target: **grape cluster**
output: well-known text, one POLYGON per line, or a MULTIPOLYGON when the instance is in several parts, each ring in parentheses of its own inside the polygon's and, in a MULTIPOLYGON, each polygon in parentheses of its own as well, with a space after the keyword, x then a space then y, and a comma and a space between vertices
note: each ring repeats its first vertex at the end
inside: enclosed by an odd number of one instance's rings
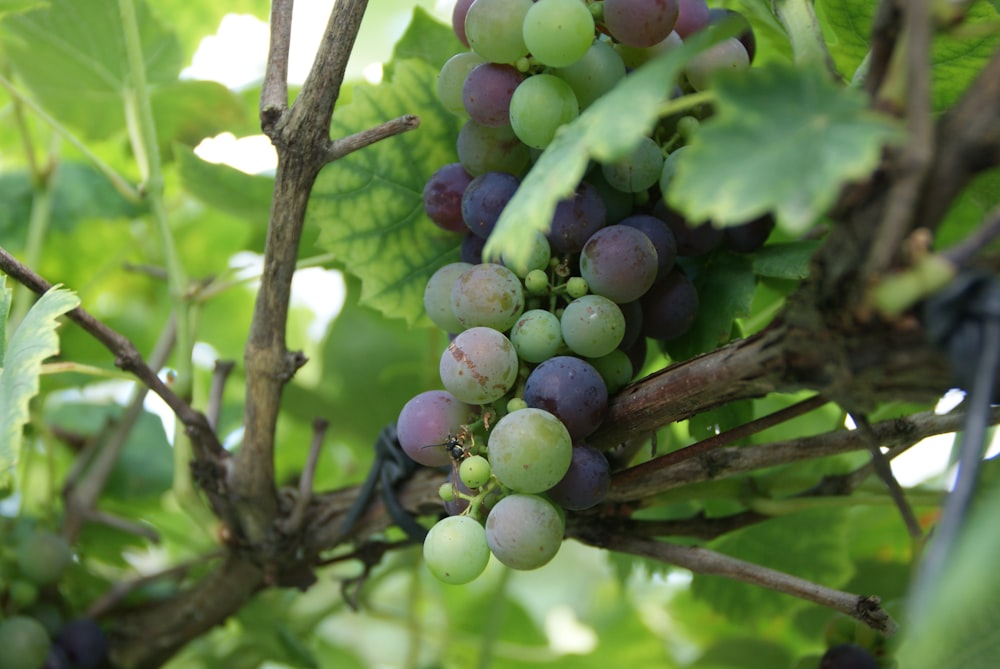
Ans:
POLYGON ((0 584, 0 627, 0 669, 95 669, 105 664, 107 657, 107 638, 102 628, 94 621, 87 619, 66 620, 63 615, 63 602, 59 601, 57 587, 73 560, 73 550, 62 536, 37 526, 31 519, 20 518, 5 520, 0 526, 0 584))
MULTIPOLYGON (((691 229, 661 198, 674 172, 674 160, 699 123, 694 116, 665 120, 629 154, 614 162, 592 165, 572 196, 557 204, 548 232, 527 234, 519 258, 482 258, 484 245, 531 163, 562 127, 645 61, 682 43, 685 37, 734 12, 712 12, 702 0, 458 0, 453 13, 453 31, 470 50, 453 56, 441 67, 437 93, 446 108, 467 119, 457 138, 458 162, 442 166, 428 181, 423 194, 426 213, 441 228, 463 234, 462 261, 442 266, 427 282, 423 303, 432 322, 453 336, 440 361, 441 390, 424 391, 404 406, 396 424, 401 445, 414 460, 428 466, 454 466, 441 491, 449 516, 433 526, 423 550, 430 570, 446 583, 466 583, 482 573, 491 555, 516 570, 538 568, 553 558, 563 538, 565 510, 580 511, 600 503, 610 484, 609 461, 586 441, 601 426, 610 396, 631 381, 644 365, 649 339, 663 341, 680 337, 693 325, 700 304, 695 286, 677 263, 678 257, 702 255, 723 244, 740 253, 762 245, 773 224, 765 218, 725 233, 709 225, 691 229)), ((679 94, 704 88, 718 68, 747 68, 754 57, 753 35, 747 22, 742 36, 722 42, 692 61, 679 94)))

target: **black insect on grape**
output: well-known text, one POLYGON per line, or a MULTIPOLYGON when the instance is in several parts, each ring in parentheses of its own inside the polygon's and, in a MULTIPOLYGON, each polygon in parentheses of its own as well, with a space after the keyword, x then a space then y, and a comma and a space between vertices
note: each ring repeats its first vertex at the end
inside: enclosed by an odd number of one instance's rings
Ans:
POLYGON ((465 428, 454 434, 449 434, 446 440, 440 443, 425 445, 423 449, 434 448, 444 449, 452 459, 453 463, 453 467, 457 467, 460 462, 470 456, 474 442, 471 434, 465 428))

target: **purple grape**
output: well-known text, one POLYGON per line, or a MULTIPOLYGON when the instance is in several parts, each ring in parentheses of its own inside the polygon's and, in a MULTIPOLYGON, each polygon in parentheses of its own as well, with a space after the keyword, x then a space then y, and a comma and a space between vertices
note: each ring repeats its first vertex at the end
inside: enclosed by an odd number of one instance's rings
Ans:
POLYGON ((631 302, 619 304, 619 306, 625 319, 625 333, 622 340, 618 348, 622 350, 627 350, 641 337, 642 329, 642 309, 640 301, 633 301, 631 302))
POLYGON ((757 250, 763 246, 776 224, 772 215, 768 214, 738 226, 724 228, 724 242, 726 248, 739 253, 750 253, 757 250))
POLYGON ((480 175, 490 171, 502 171, 517 175, 522 174, 530 163, 530 154, 527 146, 522 143, 509 126, 495 127, 484 126, 470 119, 462 126, 457 141, 457 152, 460 161, 467 171, 474 176, 480 175))
POLYGON ((596 231, 605 226, 607 213, 604 203, 594 186, 587 182, 582 182, 577 188, 574 195, 559 202, 556 207, 547 237, 554 252, 567 254, 580 252, 587 241, 596 231))
POLYGON ((41 669, 73 669, 65 651, 59 646, 54 644, 50 647, 49 652, 41 669))
POLYGON ((471 119, 485 126, 496 127, 510 125, 510 104, 514 91, 526 76, 512 66, 487 62, 477 66, 468 74, 462 88, 462 97, 465 108, 471 119))
POLYGON ((695 257, 704 255, 715 249, 722 242, 723 234, 722 230, 713 226, 710 222, 693 227, 689 226, 684 218, 674 211, 659 203, 654 207, 654 211, 658 217, 665 221, 675 238, 677 246, 677 255, 685 257, 695 257))
POLYGON ((542 363, 533 370, 526 381, 523 398, 529 407, 543 409, 559 418, 568 430, 574 442, 589 436, 600 426, 607 408, 608 394, 603 379, 594 367, 582 359, 570 356, 556 356, 542 363))
POLYGON ((440 168, 433 174, 424 187, 423 196, 424 208, 430 219, 442 229, 454 232, 463 232, 467 230, 462 215, 461 208, 462 196, 472 178, 460 163, 451 163, 440 168))
POLYGON ((102 628, 94 621, 87 619, 77 619, 66 623, 57 634, 55 642, 65 653, 71 665, 77 669, 94 669, 105 662, 108 649, 108 640, 102 628))
POLYGON ((401 411, 397 421, 397 438, 404 451, 413 460, 426 466, 437 467, 451 463, 451 456, 443 445, 451 438, 459 432, 460 428, 475 417, 474 409, 468 405, 460 402, 448 392, 440 390, 422 392, 408 401, 401 411))
POLYGON ((462 216, 468 229, 484 239, 488 238, 504 208, 513 196, 520 184, 520 179, 506 172, 488 172, 474 178, 464 192, 461 204, 462 216))
POLYGON ((580 443, 574 446, 569 469, 560 482, 546 492, 550 499, 566 509, 576 511, 587 509, 599 503, 606 495, 610 485, 610 467, 608 461, 602 452, 589 445, 580 443))
POLYGON ((685 333, 695 321, 699 306, 698 296, 695 287, 683 273, 676 269, 662 281, 654 285, 641 300, 643 312, 643 333, 646 337, 663 340, 675 339, 685 333))
POLYGON ((678 0, 604 0, 604 18, 605 24, 612 36, 620 42, 633 47, 650 47, 664 40, 674 28, 678 18, 678 0))
POLYGON ((860 646, 853 644, 842 644, 829 648, 821 659, 819 669, 879 669, 879 664, 869 651, 860 646))
POLYGON ((465 25, 465 19, 470 6, 473 4, 474 0, 457 0, 452 12, 452 24, 453 30, 456 36, 463 45, 468 48, 469 44, 466 34, 465 25))
POLYGON ((482 255, 486 240, 470 231, 465 236, 461 244, 460 255, 462 262, 466 262, 474 265, 482 263, 482 255))
POLYGON ((706 27, 709 22, 709 11, 706 0, 678 0, 678 15, 674 30, 680 37, 685 38, 691 34, 706 27))
POLYGON ((648 340, 643 336, 637 339, 634 344, 624 350, 630 361, 634 371, 633 378, 642 372, 648 352, 648 340))
POLYGON ((673 269, 677 253, 677 241, 673 233, 663 220, 651 215, 638 214, 621 220, 620 225, 632 227, 642 231, 651 241, 656 251, 658 267, 656 277, 657 281, 662 280, 673 269))
POLYGON ((603 228, 594 233, 584 246, 580 259, 580 271, 592 293, 606 297, 618 303, 632 302, 640 297, 651 287, 657 275, 658 265, 656 250, 648 236, 640 230, 629 226, 615 225, 603 228))
POLYGON ((709 23, 715 23, 720 21, 725 18, 732 17, 738 18, 744 27, 737 38, 745 48, 751 64, 753 62, 756 50, 756 39, 751 25, 744 15, 734 10, 726 8, 709 8, 709 23))

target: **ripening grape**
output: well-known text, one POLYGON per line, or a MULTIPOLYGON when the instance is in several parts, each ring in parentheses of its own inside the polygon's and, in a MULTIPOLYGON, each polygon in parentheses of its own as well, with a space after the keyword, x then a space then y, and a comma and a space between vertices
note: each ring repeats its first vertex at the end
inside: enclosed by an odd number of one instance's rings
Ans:
POLYGON ((465 232, 467 228, 462 215, 462 197, 467 187, 473 179, 460 163, 451 163, 439 168, 430 178, 425 185, 423 192, 423 202, 425 211, 433 222, 443 229, 453 232, 465 232))
POLYGON ((481 326, 491 328, 500 332, 510 329, 524 310, 524 296, 521 282, 516 275, 504 266, 492 263, 473 266, 458 276, 452 287, 451 296, 451 308, 457 320, 466 328, 481 326))
POLYGON ((495 127, 484 126, 469 119, 461 128, 457 142, 457 151, 460 162, 470 174, 476 176, 492 171, 506 172, 515 175, 521 174, 530 163, 530 154, 528 148, 519 140, 510 127, 495 127))
POLYGON ((461 204, 462 217, 468 229, 484 239, 488 238, 504 208, 520 186, 520 179, 506 172, 500 171, 490 171, 473 178, 462 195, 461 204))
POLYGON ((526 379, 523 397, 528 406, 545 410, 559 419, 566 427, 573 442, 579 441, 593 433, 600 425, 606 412, 608 400, 607 388, 599 372, 590 364, 582 359, 570 356, 556 356, 539 364, 526 379))
POLYGON ((620 159, 610 163, 602 164, 602 174, 611 186, 621 191, 635 193, 646 190, 660 179, 663 167, 663 154, 658 144, 652 138, 644 137, 632 152, 620 159))
POLYGON ((584 444, 579 444, 573 447, 573 455, 570 467, 562 480, 547 492, 550 499, 569 510, 583 510, 591 507, 603 500, 610 486, 611 475, 608 461, 602 452, 591 446, 584 444))
POLYGON ((457 335, 442 354, 439 367, 440 377, 445 388, 460 401, 476 405, 488 404, 500 398, 512 388, 517 377, 519 363, 515 348, 501 332, 485 327, 473 327, 457 335))
POLYGON ((579 104, 570 85, 555 75, 541 74, 525 79, 515 91, 510 104, 510 122, 515 134, 527 146, 539 149, 543 149, 550 143, 559 127, 575 119, 579 113, 579 104))
POLYGON ((709 8, 709 22, 714 24, 725 19, 734 19, 740 22, 743 28, 739 35, 736 37, 746 49, 750 63, 753 63, 756 51, 756 39, 751 24, 744 15, 737 11, 726 8, 709 8))
POLYGON ((15 615, 0 621, 0 669, 37 669, 42 666, 49 652, 50 642, 45 628, 36 620, 27 616, 15 615))
POLYGON ((452 24, 453 30, 456 36, 465 47, 469 47, 469 43, 466 35, 465 26, 465 21, 469 8, 475 0, 457 0, 453 9, 452 18, 452 24))
POLYGON ((450 333, 458 333, 466 328, 455 316, 451 304, 451 298, 452 290, 459 276, 474 266, 464 261, 445 265, 435 271, 427 283, 424 294, 424 304, 425 310, 432 322, 444 331, 450 333))
POLYGON ((520 358, 526 362, 539 363, 548 360, 557 354, 564 346, 561 333, 561 327, 559 319, 549 311, 540 309, 533 309, 523 313, 511 329, 510 338, 520 358))
POLYGON ((592 14, 582 0, 538 0, 529 10, 524 18, 523 35, 525 43, 534 58, 548 67, 566 67, 577 61, 586 53, 593 41, 595 25, 592 14))
POLYGON ((678 33, 681 38, 686 38, 691 34, 706 27, 709 23, 710 19, 709 9, 705 0, 677 0, 678 10, 678 15, 674 30, 678 33))
POLYGON ((624 336, 625 323, 623 314, 617 304, 607 298, 597 295, 587 295, 572 301, 566 307, 560 320, 563 339, 572 351, 583 357, 600 357, 609 353, 619 346, 624 336))
POLYGON ((489 459, 493 473, 501 484, 517 492, 536 493, 546 490, 554 485, 564 476, 572 458, 572 441, 566 426, 555 416, 547 411, 530 407, 504 415, 489 432, 488 443, 489 459))
POLYGON ((626 67, 635 69, 656 57, 683 46, 683 41, 676 31, 672 31, 664 39, 649 47, 633 47, 620 43, 615 45, 614 49, 619 55, 626 67))
POLYGON ((634 47, 650 47, 665 39, 673 30, 678 18, 678 0, 604 0, 604 17, 605 25, 616 40, 634 47))
POLYGON ((402 409, 397 420, 397 438, 405 453, 416 462, 431 467, 442 466, 451 463, 451 456, 444 447, 445 442, 461 431, 462 426, 470 422, 475 416, 475 410, 449 393, 441 390, 431 390, 419 394, 409 400, 402 409))
POLYGON ((607 209, 595 186, 587 182, 581 182, 572 196, 557 203, 547 237, 554 253, 577 253, 581 251, 586 242, 595 232, 606 224, 607 209))
POLYGON ((423 543, 423 557, 431 573, 442 582, 454 585, 469 583, 483 573, 488 563, 490 552, 483 526, 476 520, 468 516, 451 516, 438 521, 429 531, 423 543))
POLYGON ((567 82, 573 90, 581 109, 584 109, 613 88, 626 74, 626 66, 618 52, 609 43, 599 40, 593 42, 583 56, 574 63, 554 70, 554 74, 567 82))
POLYGON ((490 550, 502 564, 514 569, 529 570, 541 567, 550 561, 557 553, 563 538, 565 527, 562 517, 552 504, 541 497, 534 495, 515 494, 503 498, 491 510, 486 521, 486 539, 490 550))
POLYGON ((477 66, 469 72, 462 88, 462 100, 469 117, 480 124, 492 127, 508 126, 510 122, 509 112, 512 95, 525 76, 513 66, 487 62, 477 66))
POLYGON ((684 334, 693 324, 698 313, 699 303, 697 292, 690 280, 681 272, 675 269, 662 281, 655 284, 640 301, 643 313, 643 334, 647 337, 655 339, 668 340, 674 339, 684 334))
POLYGON ((481 56, 472 52, 464 52, 455 55, 445 62, 438 75, 436 87, 438 96, 445 108, 453 114, 463 116, 467 114, 462 96, 464 83, 470 72, 477 66, 486 62, 481 56))
POLYGON ((470 48, 487 60, 497 63, 513 64, 529 53, 523 38, 522 28, 525 16, 533 4, 532 0, 477 0, 469 8, 465 18, 465 32, 470 48))
POLYGON ((742 43, 737 38, 729 38, 712 46, 698 54, 688 62, 685 68, 685 75, 688 81, 695 90, 700 91, 705 90, 711 86, 711 80, 720 71, 743 70, 749 67, 750 63, 748 53, 742 43))
POLYGON ((648 236, 638 229, 628 226, 614 225, 600 229, 588 240, 581 253, 580 260, 580 272, 592 293, 600 295, 619 303, 631 302, 639 298, 651 287, 657 276, 659 266, 656 249, 648 236))

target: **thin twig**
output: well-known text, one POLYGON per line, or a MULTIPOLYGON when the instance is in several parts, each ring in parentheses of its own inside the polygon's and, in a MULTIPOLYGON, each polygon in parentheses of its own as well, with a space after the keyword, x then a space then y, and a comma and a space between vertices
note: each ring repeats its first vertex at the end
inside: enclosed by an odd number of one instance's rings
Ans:
POLYGON ((161 539, 159 533, 153 528, 138 522, 132 521, 110 513, 94 509, 90 509, 83 515, 86 521, 102 524, 126 533, 145 538, 154 543, 159 543, 161 539))
POLYGON ((969 234, 965 239, 942 252, 942 256, 956 267, 964 267, 981 251, 989 244, 1000 236, 1000 206, 996 206, 989 212, 980 226, 969 234))
POLYGON ((912 508, 906 499, 904 491, 893 473, 887 457, 881 450, 877 436, 866 416, 859 413, 849 413, 864 440, 872 457, 871 462, 875 472, 886 486, 890 495, 898 509, 912 539, 919 540, 922 536, 922 531, 918 520, 912 508))
POLYGON ((217 360, 214 366, 209 396, 206 411, 206 417, 213 430, 217 430, 222 408, 224 391, 227 380, 235 366, 235 362, 229 361, 217 360))
POLYGON ((326 162, 332 162, 352 153, 384 139, 404 133, 419 127, 420 121, 418 116, 411 114, 407 114, 374 127, 359 132, 349 136, 332 141, 326 153, 326 162))
POLYGON ((262 86, 259 110, 261 126, 265 134, 269 135, 277 121, 287 108, 288 100, 288 88, 287 83, 291 28, 294 0, 273 0, 270 17, 270 43, 264 80, 262 86))
POLYGON ((869 64, 865 77, 864 86, 865 91, 873 98, 882 85, 891 62, 900 33, 900 0, 880 0, 874 16, 871 34, 871 49, 866 57, 869 64))
POLYGON ((313 498, 313 488, 316 468, 318 459, 329 424, 327 420, 318 418, 313 421, 313 436, 304 468, 300 477, 298 494, 293 509, 283 524, 283 531, 287 534, 293 534, 299 530, 302 525, 307 510, 313 498))

